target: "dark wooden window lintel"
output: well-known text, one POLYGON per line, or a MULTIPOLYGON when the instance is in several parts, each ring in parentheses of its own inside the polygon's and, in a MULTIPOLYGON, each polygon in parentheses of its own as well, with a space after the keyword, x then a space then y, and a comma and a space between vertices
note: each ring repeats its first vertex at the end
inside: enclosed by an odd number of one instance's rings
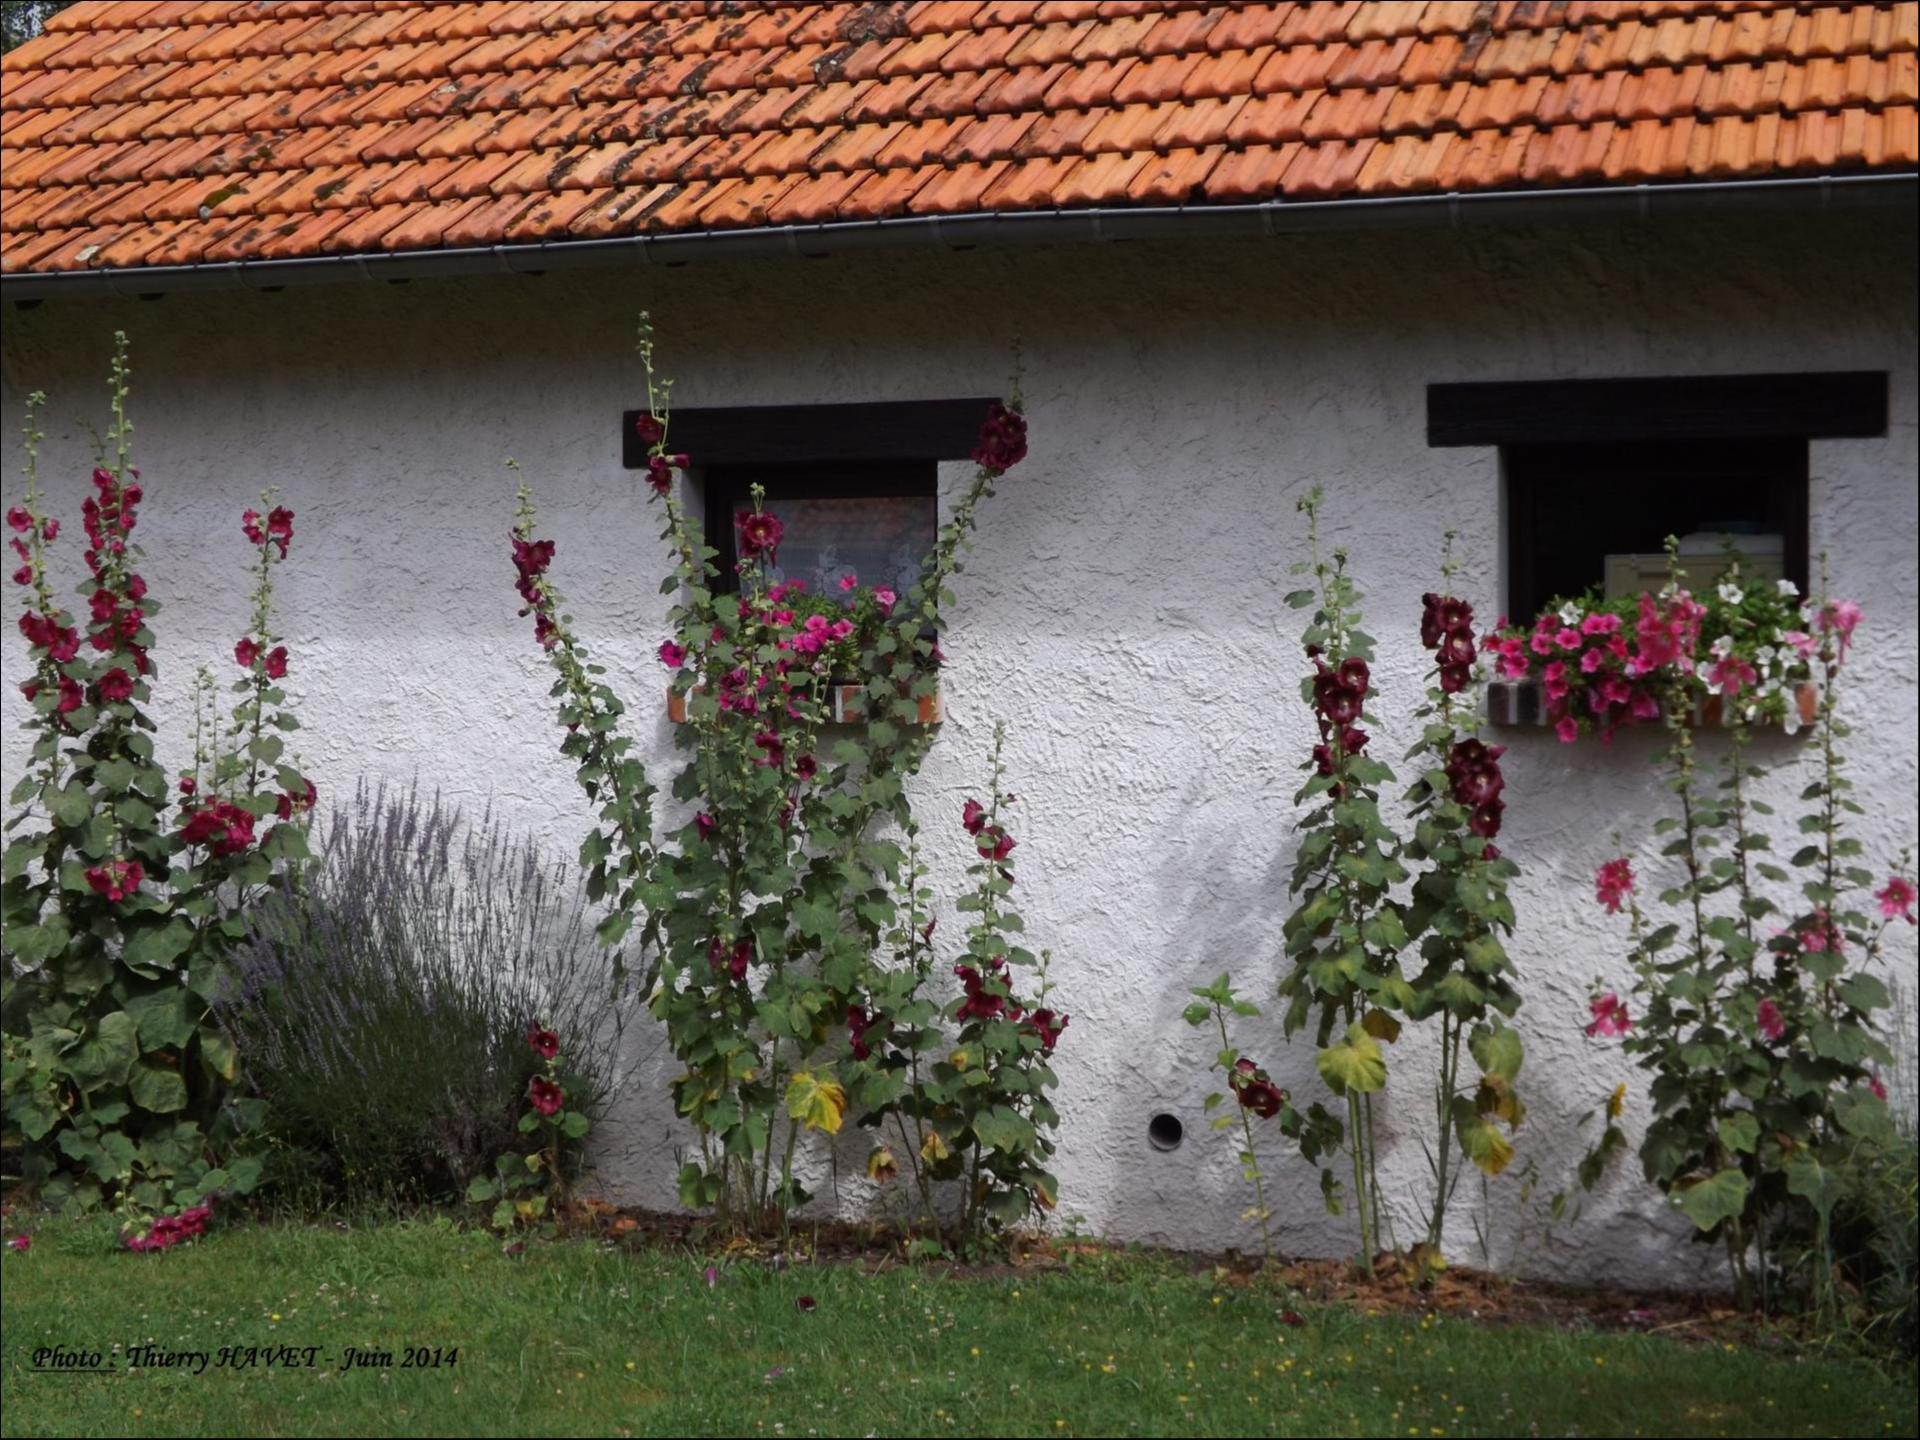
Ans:
MULTIPOLYGON (((689 455, 696 466, 818 462, 959 460, 966 458, 977 442, 980 429, 993 397, 959 399, 786 406, 676 408, 671 415, 668 443, 672 450, 689 455)), ((641 411, 631 409, 622 416, 623 465, 630 469, 644 469, 648 456, 633 430, 641 411)))

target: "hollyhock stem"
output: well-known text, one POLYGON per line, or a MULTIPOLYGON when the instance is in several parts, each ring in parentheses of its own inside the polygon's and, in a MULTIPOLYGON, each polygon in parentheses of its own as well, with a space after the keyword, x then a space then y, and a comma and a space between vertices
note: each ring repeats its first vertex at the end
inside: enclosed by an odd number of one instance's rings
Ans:
POLYGON ((1361 1246, 1360 1265, 1363 1273, 1370 1278, 1373 1274, 1373 1236, 1368 1217, 1368 1201, 1369 1189, 1366 1173, 1367 1168, 1362 1157, 1362 1127, 1358 1092, 1349 1089, 1347 1096, 1349 1134, 1354 1138, 1349 1148, 1353 1167, 1354 1200, 1361 1232, 1361 1246))
MULTIPOLYGON (((1248 1158, 1247 1169, 1254 1185, 1262 1238, 1263 1265, 1270 1264, 1273 1258, 1270 1231, 1270 1213, 1264 1198, 1263 1176, 1259 1164, 1248 1106, 1242 1105, 1239 1109, 1248 1158)), ((1232 1046, 1225 1023, 1225 1010, 1218 1000, 1211 1002, 1220 1038, 1222 1055, 1231 1050, 1232 1046)), ((1229 1070, 1229 1082, 1231 1086, 1232 1074, 1229 1070)))

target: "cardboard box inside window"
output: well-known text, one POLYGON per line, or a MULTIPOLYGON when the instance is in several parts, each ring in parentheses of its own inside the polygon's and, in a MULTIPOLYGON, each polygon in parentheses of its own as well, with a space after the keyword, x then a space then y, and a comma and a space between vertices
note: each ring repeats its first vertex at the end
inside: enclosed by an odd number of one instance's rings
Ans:
MULTIPOLYGON (((1743 582, 1770 583, 1784 576, 1784 546, 1782 536, 1767 534, 1735 534, 1705 531, 1692 533, 1680 538, 1679 555, 1683 584, 1696 595, 1712 593, 1733 563, 1726 549, 1730 540, 1737 551, 1743 582)), ((1668 558, 1663 551, 1634 554, 1610 554, 1605 557, 1604 590, 1609 599, 1659 591, 1668 583, 1668 558)))

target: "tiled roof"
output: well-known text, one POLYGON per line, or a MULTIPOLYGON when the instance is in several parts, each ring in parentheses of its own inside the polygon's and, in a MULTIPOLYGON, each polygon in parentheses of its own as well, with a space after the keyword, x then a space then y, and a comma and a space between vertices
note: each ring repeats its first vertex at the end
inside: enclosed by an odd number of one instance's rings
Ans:
POLYGON ((726 0, 474 0, 90 0, 57 14, 43 35, 6 55, 0 99, 0 268, 16 273, 391 252, 883 217, 1102 206, 1159 206, 1912 169, 1916 166, 1916 41, 1920 4, 1523 0, 1273 3, 1184 0, 952 0, 803 4, 726 0))

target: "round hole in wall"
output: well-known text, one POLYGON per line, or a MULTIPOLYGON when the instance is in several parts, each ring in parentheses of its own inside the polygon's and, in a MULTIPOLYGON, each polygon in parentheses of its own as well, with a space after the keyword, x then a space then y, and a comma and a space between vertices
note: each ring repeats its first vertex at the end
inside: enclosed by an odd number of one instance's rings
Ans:
POLYGON ((1179 1118, 1169 1113, 1161 1112, 1151 1117, 1148 1128, 1148 1140, 1157 1150, 1172 1151, 1180 1146, 1184 1137, 1184 1127, 1179 1118))

